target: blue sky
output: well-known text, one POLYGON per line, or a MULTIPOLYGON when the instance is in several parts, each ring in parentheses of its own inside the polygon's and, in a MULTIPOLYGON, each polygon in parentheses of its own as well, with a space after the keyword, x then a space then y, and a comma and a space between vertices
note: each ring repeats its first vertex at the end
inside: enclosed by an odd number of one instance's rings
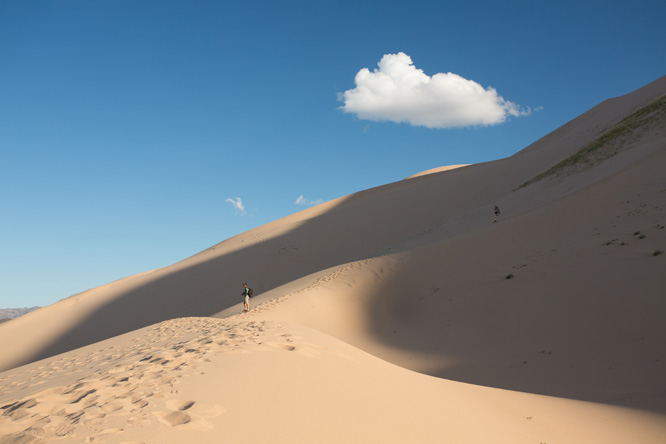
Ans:
MULTIPOLYGON (((44 305, 131 274, 172 264, 239 233, 303 209, 307 205, 398 180, 418 172, 443 165, 489 161, 511 155, 605 99, 626 94, 666 74, 666 5, 661 1, 492 2, 210 1, 0 1, 0 308, 44 305), (381 59, 403 54, 401 69, 433 79, 453 72, 466 85, 480 85, 483 96, 495 94, 519 109, 491 125, 468 122, 457 127, 425 126, 410 114, 430 107, 412 99, 409 87, 390 105, 364 112, 344 96, 357 88, 355 77, 365 67, 374 79, 381 59)), ((433 112, 456 113, 458 108, 446 111, 446 90, 440 102, 432 104, 433 112)), ((423 100, 438 96, 427 90, 423 100)))

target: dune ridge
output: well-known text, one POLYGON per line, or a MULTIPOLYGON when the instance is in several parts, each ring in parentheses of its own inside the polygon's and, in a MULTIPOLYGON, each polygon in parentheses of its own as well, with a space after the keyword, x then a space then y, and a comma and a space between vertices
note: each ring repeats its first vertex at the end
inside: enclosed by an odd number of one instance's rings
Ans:
POLYGON ((227 439, 231 442, 486 442, 511 443, 560 442, 659 443, 666 430, 666 328, 660 317, 666 310, 664 265, 666 245, 666 120, 661 113, 645 125, 634 126, 610 156, 519 187, 607 133, 627 118, 665 96, 666 76, 628 95, 608 100, 509 158, 460 168, 430 170, 405 180, 342 197, 238 235, 173 265, 128 277, 73 296, 0 325, 0 444, 56 442, 160 443, 227 439), (256 290, 250 313, 241 314, 240 283, 247 281, 256 290), (498 223, 493 223, 492 209, 496 203, 503 209, 498 223))

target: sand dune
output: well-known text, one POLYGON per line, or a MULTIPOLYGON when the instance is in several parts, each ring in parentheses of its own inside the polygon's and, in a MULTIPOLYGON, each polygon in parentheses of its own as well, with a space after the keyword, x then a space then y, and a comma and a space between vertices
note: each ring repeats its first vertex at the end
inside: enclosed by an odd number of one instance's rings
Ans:
POLYGON ((631 94, 605 102, 509 158, 482 164, 430 170, 395 183, 336 199, 236 236, 172 266, 139 274, 87 291, 0 325, 0 443, 61 442, 139 443, 227 440, 231 442, 580 442, 663 443, 666 419, 666 327, 661 318, 666 309, 664 264, 666 245, 666 106, 657 100, 666 94, 666 76, 631 94), (250 313, 241 315, 240 284, 246 280, 257 291, 250 313), (558 167, 540 180, 530 182, 582 148, 589 152, 575 164, 558 167), (492 221, 492 205, 503 208, 499 224, 492 221))
MULTIPOLYGON (((431 232, 439 239, 458 236, 486 226, 494 203, 499 203, 506 216, 519 215, 573 192, 620 170, 625 163, 659 149, 659 144, 635 142, 620 155, 606 162, 592 173, 578 174, 571 180, 557 184, 540 183, 512 192, 516 187, 548 168, 628 115, 653 100, 666 90, 666 78, 662 79, 634 93, 602 104, 510 158, 418 177, 346 196, 273 222, 230 239, 172 266, 133 276, 84 292, 5 324, 0 329, 1 369, 11 368, 168 319, 181 316, 208 316, 237 303, 240 283, 248 280, 259 294, 330 267, 432 242, 431 232)), ((657 129, 645 137, 659 137, 657 129)))

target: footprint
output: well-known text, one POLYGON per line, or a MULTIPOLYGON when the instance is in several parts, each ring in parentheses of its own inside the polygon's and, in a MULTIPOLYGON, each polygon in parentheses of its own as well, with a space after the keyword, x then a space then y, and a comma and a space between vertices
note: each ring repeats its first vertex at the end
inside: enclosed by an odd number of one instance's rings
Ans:
POLYGON ((116 412, 123 409, 123 404, 118 402, 110 402, 101 406, 102 411, 109 413, 116 412))
POLYGON ((136 399, 133 398, 132 400, 132 404, 137 406, 140 409, 145 407, 149 405, 149 402, 142 398, 136 399))
POLYGON ((166 402, 166 407, 171 410, 182 411, 190 409, 195 403, 194 401, 171 400, 166 402))
POLYGON ((92 389, 90 390, 85 391, 82 393, 80 392, 76 394, 74 398, 70 401, 70 404, 75 404, 79 402, 83 399, 97 391, 96 389, 92 389))
POLYGON ((186 424, 191 421, 191 417, 187 414, 181 411, 173 411, 171 412, 156 412, 154 413, 160 421, 172 427, 174 427, 186 424))

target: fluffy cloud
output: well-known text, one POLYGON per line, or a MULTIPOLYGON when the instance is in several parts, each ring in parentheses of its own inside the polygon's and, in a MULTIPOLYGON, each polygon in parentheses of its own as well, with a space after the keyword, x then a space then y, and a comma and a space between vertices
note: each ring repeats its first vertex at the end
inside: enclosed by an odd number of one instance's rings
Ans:
POLYGON ((302 195, 298 196, 300 197, 293 203, 296 205, 312 206, 317 205, 323 203, 322 199, 311 200, 307 199, 302 195))
POLYGON ((437 73, 431 77, 415 67, 410 57, 401 53, 384 55, 373 72, 366 68, 360 69, 355 78, 356 87, 339 95, 339 99, 345 103, 341 108, 344 112, 356 114, 359 118, 374 121, 389 121, 433 128, 447 128, 484 125, 494 125, 504 122, 510 115, 515 117, 531 114, 530 108, 523 109, 518 105, 503 98, 492 88, 484 89, 480 84, 452 73, 437 73))
POLYGON ((243 215, 246 214, 245 208, 240 197, 236 197, 236 199, 229 198, 224 201, 230 203, 235 207, 235 209, 243 215))

